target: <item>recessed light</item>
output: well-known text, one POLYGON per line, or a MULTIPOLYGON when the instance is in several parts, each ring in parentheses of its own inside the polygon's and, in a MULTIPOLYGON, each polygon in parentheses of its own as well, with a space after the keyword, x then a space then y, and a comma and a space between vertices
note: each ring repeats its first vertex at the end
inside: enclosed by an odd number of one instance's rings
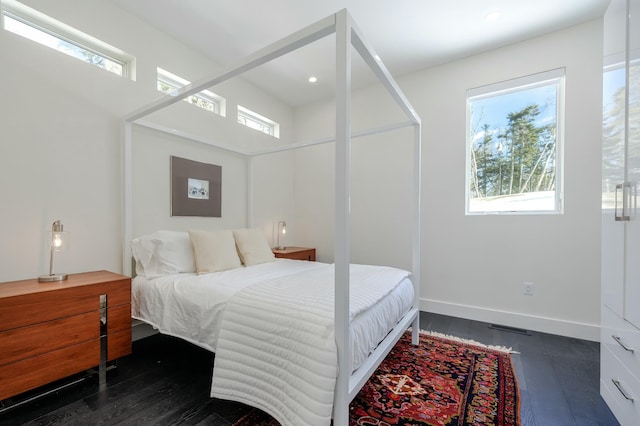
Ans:
POLYGON ((485 20, 488 22, 495 22, 500 19, 501 15, 501 12, 497 11, 494 11, 485 16, 485 20))
POLYGON ((311 83, 316 83, 317 81, 317 77, 313 76, 309 77, 308 81, 311 83))

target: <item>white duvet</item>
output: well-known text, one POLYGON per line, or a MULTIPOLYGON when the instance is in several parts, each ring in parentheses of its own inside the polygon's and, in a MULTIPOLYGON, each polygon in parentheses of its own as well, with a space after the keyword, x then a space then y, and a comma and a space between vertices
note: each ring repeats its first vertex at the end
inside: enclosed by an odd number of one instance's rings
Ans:
MULTIPOLYGON (((206 275, 179 274, 149 280, 138 277, 132 282, 132 316, 151 324, 163 333, 182 338, 216 353, 211 396, 240 401, 267 411, 284 425, 329 425, 337 369, 335 341, 333 331, 333 265, 279 259, 273 262, 206 275)), ((350 290, 351 304, 351 346, 354 370, 358 367, 386 334, 409 309, 413 302, 413 288, 407 272, 393 268, 352 265, 350 290)))
POLYGON ((240 290, 267 279, 322 267, 322 263, 297 261, 278 259, 277 261, 246 267, 208 274, 183 273, 163 276, 155 279, 149 279, 139 276, 132 281, 132 317, 147 322, 162 333, 181 338, 215 353, 221 314, 229 298, 240 290))

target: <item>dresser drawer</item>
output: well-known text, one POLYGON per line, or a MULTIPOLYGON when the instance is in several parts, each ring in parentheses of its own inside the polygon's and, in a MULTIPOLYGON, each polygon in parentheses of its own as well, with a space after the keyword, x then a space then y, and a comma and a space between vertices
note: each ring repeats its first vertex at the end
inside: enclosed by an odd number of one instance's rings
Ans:
POLYGON ((100 361, 100 347, 98 339, 75 345, 6 365, 0 366, 0 401, 7 398, 32 389, 42 385, 97 366, 100 361))
POLYGON ((99 272, 70 275, 68 280, 60 283, 39 283, 35 280, 29 280, 6 283, 0 283, 0 331, 21 327, 37 323, 75 315, 99 309, 100 305, 100 295, 108 294, 108 306, 115 306, 125 304, 130 304, 131 298, 130 278, 104 271, 99 272))
POLYGON ((630 374, 629 370, 621 363, 607 347, 601 349, 601 393, 606 402, 622 426, 637 426, 640 415, 640 381, 630 374), (618 387, 614 382, 618 382, 618 387))
POLYGON ((5 331, 0 333, 0 365, 10 364, 20 360, 33 357, 48 352, 57 350, 67 346, 76 344, 90 340, 97 340, 99 336, 99 312, 95 311, 69 317, 5 331))
POLYGON ((315 250, 309 250, 305 251, 301 251, 296 253, 292 253, 287 256, 290 259, 294 260, 298 260, 315 261, 315 250))
POLYGON ((107 355, 107 360, 111 361, 124 356, 128 355, 132 353, 132 331, 130 327, 129 329, 120 331, 114 334, 110 334, 108 338, 107 355))
POLYGON ((273 252, 276 258, 282 258, 294 260, 315 261, 316 259, 316 248, 292 247, 288 247, 283 249, 273 249, 273 252))
POLYGON ((109 307, 107 311, 107 318, 108 334, 110 335, 113 333, 127 329, 131 329, 132 325, 131 308, 131 304, 127 304, 114 307, 109 307))
POLYGON ((109 361, 130 354, 132 349, 131 343, 132 341, 132 326, 131 309, 130 304, 125 304, 113 308, 109 308, 107 316, 108 326, 108 343, 107 356, 109 361))
POLYGON ((602 313, 601 344, 608 348, 632 373, 636 379, 640 380, 640 331, 632 325, 621 318, 614 313, 608 307, 602 307, 602 313))
POLYGON ((100 305, 99 296, 91 286, 86 288, 71 288, 58 290, 54 292, 38 293, 0 299, 0 331, 26 326, 37 323, 48 321, 98 310, 100 305))
POLYGON ((130 280, 128 277, 126 280, 116 281, 104 284, 101 290, 100 294, 108 294, 108 306, 114 306, 131 303, 131 291, 130 280))

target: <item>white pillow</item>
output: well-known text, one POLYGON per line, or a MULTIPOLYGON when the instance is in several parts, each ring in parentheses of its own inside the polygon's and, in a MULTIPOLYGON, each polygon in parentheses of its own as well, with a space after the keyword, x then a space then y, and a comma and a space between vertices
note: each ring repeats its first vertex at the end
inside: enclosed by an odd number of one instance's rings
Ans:
POLYGON ((233 231, 235 242, 241 261, 245 266, 249 266, 274 261, 275 257, 263 233, 260 229, 239 229, 233 231))
POLYGON ((193 230, 189 230, 189 234, 193 248, 197 273, 201 274, 220 271, 237 268, 242 266, 237 252, 233 235, 232 230, 215 231, 193 230))
POLYGON ((167 231, 161 230, 149 235, 139 237, 132 240, 132 247, 133 255, 136 261, 136 270, 139 275, 143 275, 150 279, 166 275, 180 273, 192 273, 196 271, 192 245, 188 232, 167 231))

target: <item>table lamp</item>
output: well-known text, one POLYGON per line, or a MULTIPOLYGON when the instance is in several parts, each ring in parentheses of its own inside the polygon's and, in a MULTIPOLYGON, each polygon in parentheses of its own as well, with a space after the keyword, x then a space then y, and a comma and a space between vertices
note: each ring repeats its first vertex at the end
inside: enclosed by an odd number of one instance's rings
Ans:
POLYGON ((280 245, 280 235, 284 236, 286 233, 286 222, 281 220, 278 224, 277 241, 277 245, 276 249, 281 250, 285 249, 285 247, 280 245))
POLYGON ((53 282, 62 281, 68 278, 68 274, 64 273, 54 273, 54 252, 63 250, 68 247, 68 233, 63 230, 63 226, 60 220, 56 220, 53 224, 50 234, 50 263, 49 274, 38 277, 38 282, 53 282))

